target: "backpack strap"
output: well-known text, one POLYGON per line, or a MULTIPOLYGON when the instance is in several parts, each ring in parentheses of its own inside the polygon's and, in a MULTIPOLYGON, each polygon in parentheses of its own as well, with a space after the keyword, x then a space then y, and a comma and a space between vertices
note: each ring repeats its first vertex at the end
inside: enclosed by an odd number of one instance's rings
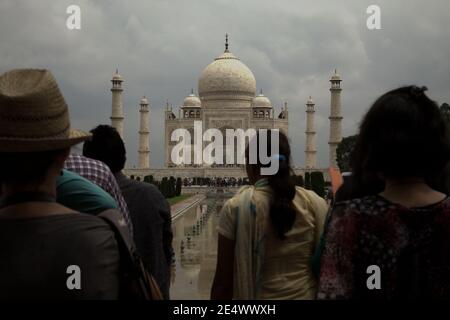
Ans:
POLYGON ((136 251, 134 241, 131 237, 125 220, 121 214, 115 209, 110 209, 105 211, 104 211, 97 215, 99 217, 106 221, 112 228, 118 239, 121 243, 118 245, 124 245, 127 250, 132 258, 135 251, 136 251))
POLYGON ((130 279, 127 280, 130 281, 137 282, 132 286, 137 289, 140 292, 136 295, 140 295, 144 300, 162 300, 162 296, 159 288, 153 278, 146 269, 139 254, 137 253, 135 243, 131 236, 125 220, 120 212, 114 209, 110 209, 100 213, 98 216, 108 223, 114 232, 119 248, 121 255, 121 259, 124 259, 126 271, 132 274, 130 279))

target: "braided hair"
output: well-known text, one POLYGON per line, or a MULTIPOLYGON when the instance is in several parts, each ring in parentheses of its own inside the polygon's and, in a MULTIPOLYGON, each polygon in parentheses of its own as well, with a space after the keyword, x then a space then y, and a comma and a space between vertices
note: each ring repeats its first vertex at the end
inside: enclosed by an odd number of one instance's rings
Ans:
MULTIPOLYGON (((278 154, 272 154, 271 159, 279 162, 278 170, 275 174, 266 176, 273 193, 270 209, 270 220, 273 228, 278 238, 282 240, 286 238, 285 234, 292 228, 296 218, 296 211, 292 202, 296 193, 295 183, 292 177, 291 160, 291 150, 287 136, 279 130, 279 150, 278 154)), ((251 170, 260 172, 261 167, 269 167, 271 163, 263 165, 258 159, 258 164, 249 164, 247 165, 255 167, 251 170)), ((272 134, 271 130, 267 130, 267 146, 266 155, 271 149, 271 142, 272 134)), ((256 137, 257 141, 257 154, 261 154, 259 150, 262 146, 260 144, 260 135, 264 134, 261 130, 256 137)), ((249 159, 247 147, 246 157, 247 155, 247 164, 249 159)))

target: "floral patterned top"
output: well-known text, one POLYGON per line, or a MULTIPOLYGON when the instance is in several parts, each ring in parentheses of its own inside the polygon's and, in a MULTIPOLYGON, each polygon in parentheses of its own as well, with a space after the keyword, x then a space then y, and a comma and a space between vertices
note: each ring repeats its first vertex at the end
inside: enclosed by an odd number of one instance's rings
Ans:
POLYGON ((325 233, 325 245, 321 261, 318 299, 383 299, 450 298, 450 197, 435 204, 418 208, 409 208, 391 202, 381 196, 377 195, 347 201, 336 204, 331 213, 325 233), (378 267, 378 271, 374 271, 373 266, 378 267), (379 277, 375 281, 372 276, 379 277), (379 284, 374 288, 374 282, 379 284))

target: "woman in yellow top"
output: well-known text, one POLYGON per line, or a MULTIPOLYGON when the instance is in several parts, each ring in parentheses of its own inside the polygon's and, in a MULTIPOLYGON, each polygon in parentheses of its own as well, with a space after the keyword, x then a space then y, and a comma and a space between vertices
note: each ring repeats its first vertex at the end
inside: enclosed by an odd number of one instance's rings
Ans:
MULTIPOLYGON (((273 131, 279 134, 279 153, 272 155, 271 159, 280 162, 276 175, 261 176, 261 167, 270 167, 270 163, 264 165, 259 162, 255 164, 249 164, 248 148, 246 155, 246 169, 251 185, 243 188, 231 199, 226 202, 222 210, 218 229, 219 235, 217 268, 211 293, 211 299, 315 299, 317 284, 310 267, 310 260, 319 241, 328 207, 326 201, 311 191, 296 186, 292 180, 290 161, 291 152, 287 137, 281 132, 269 130, 267 134, 267 145, 264 149, 271 150, 271 139, 273 131)), ((262 146, 258 134, 257 137, 258 155, 262 146)))

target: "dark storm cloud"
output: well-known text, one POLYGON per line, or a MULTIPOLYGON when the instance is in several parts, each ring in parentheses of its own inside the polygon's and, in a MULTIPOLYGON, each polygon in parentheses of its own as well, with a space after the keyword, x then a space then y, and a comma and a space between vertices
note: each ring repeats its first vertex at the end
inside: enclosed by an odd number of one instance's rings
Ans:
POLYGON ((251 68, 256 77, 258 88, 262 87, 277 108, 287 99, 290 110, 290 131, 296 165, 302 165, 304 160, 305 102, 310 94, 316 102, 317 149, 319 165, 326 166, 328 153, 329 76, 336 67, 343 78, 343 135, 353 134, 361 117, 375 98, 392 87, 414 83, 428 86, 432 97, 440 103, 450 100, 450 60, 449 25, 446 18, 450 7, 448 0, 422 1, 298 1, 175 0, 129 1, 47 1, 3 0, 0 4, 0 72, 17 67, 45 67, 53 70, 70 106, 73 125, 86 131, 99 123, 109 123, 111 99, 110 92, 110 79, 117 66, 124 79, 125 135, 130 166, 136 163, 137 151, 138 103, 142 95, 149 95, 151 104, 151 163, 160 167, 163 162, 163 111, 166 99, 177 107, 192 88, 196 89, 198 77, 205 66, 223 51, 223 38, 225 33, 230 33, 230 50, 251 68), (69 4, 78 4, 82 11, 82 31, 70 31, 65 28, 66 9, 69 4), (371 4, 378 4, 382 10, 382 31, 369 31, 366 27, 366 7, 371 4))

